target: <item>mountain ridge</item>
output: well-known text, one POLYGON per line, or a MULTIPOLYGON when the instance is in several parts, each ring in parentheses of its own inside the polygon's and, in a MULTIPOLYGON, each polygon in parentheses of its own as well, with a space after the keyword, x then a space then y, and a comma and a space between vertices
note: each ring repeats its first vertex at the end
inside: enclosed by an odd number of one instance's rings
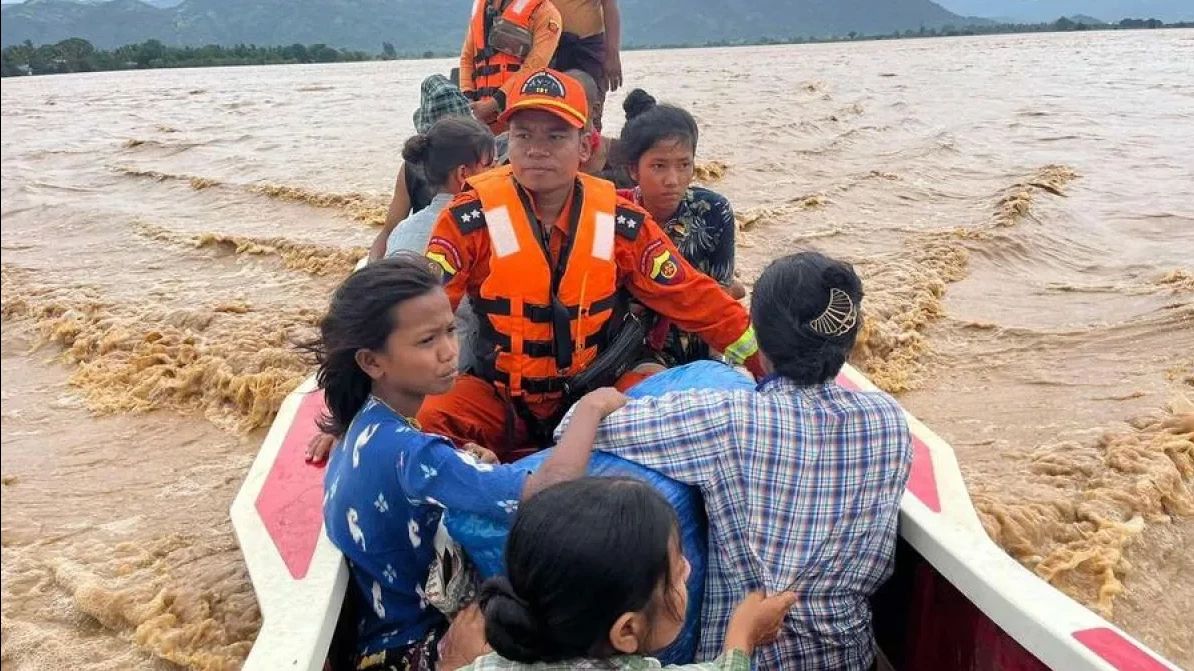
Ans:
MULTIPOLYGON (((388 41, 401 53, 444 52, 460 48, 472 0, 440 0, 431 4, 421 0, 185 0, 172 7, 168 1, 112 0, 105 2, 81 2, 74 0, 28 0, 24 3, 3 5, 0 26, 0 47, 29 40, 38 45, 75 37, 86 39, 98 48, 110 48, 155 38, 171 46, 231 45, 238 44, 278 45, 324 43, 334 47, 376 52, 388 41)), ((624 46, 678 45, 842 35, 877 34, 980 22, 953 13, 929 0, 774 0, 621 0, 624 46)))

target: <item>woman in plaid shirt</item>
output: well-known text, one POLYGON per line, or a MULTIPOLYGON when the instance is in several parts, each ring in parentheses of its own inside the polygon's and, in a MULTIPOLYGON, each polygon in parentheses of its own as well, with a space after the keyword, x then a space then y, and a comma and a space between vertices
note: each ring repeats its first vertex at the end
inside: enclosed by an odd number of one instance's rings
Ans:
POLYGON ((892 397, 880 392, 854 392, 833 383, 853 346, 861 325, 862 284, 849 265, 810 251, 778 259, 767 268, 753 289, 751 315, 768 375, 755 392, 697 390, 632 401, 600 425, 594 448, 611 452, 702 490, 709 519, 710 553, 698 659, 711 659, 719 655, 735 603, 750 591, 792 591, 798 596, 775 643, 757 649, 753 663, 759 669, 866 671, 875 659, 869 598, 892 572, 899 506, 911 463, 911 439, 901 407, 892 397))

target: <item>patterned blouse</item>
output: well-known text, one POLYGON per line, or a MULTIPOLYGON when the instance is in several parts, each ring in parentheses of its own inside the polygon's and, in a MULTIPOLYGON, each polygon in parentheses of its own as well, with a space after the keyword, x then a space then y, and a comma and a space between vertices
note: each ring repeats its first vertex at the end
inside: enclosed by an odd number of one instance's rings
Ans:
MULTIPOLYGON (((665 222, 658 222, 687 260, 697 269, 713 278, 726 288, 733 282, 734 272, 736 223, 731 205, 725 197, 706 188, 693 186, 688 189, 671 219, 665 222)), ((668 330, 661 349, 653 354, 660 362, 669 367, 710 358, 710 350, 707 344, 697 336, 684 332, 673 325, 668 330)), ((620 195, 638 204, 643 205, 641 190, 637 188, 619 191, 620 195)))

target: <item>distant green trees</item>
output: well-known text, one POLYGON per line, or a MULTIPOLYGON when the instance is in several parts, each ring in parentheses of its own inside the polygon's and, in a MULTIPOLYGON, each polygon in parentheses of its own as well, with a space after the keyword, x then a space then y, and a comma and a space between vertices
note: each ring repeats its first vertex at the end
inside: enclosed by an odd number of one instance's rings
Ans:
MULTIPOLYGON (((0 53, 0 73, 4 76, 154 68, 301 63, 324 63, 374 60, 375 56, 364 52, 336 49, 325 44, 276 46, 265 47, 253 45, 186 47, 170 47, 155 39, 136 44, 122 46, 110 51, 98 50, 88 41, 80 38, 72 38, 50 45, 35 46, 29 41, 3 49, 0 53)), ((382 45, 385 57, 398 58, 392 45, 382 45)))
MULTIPOLYGON (((5 76, 155 68, 306 63, 322 63, 450 56, 430 51, 409 53, 398 52, 391 42, 382 42, 380 55, 334 48, 324 44, 276 46, 238 45, 231 46, 173 47, 154 39, 109 50, 99 50, 82 38, 70 38, 54 44, 35 46, 28 40, 20 44, 7 47, 0 52, 0 75, 5 76)), ((1035 24, 991 24, 964 26, 945 25, 939 28, 921 28, 883 35, 866 35, 852 31, 842 36, 823 36, 767 37, 751 40, 722 40, 696 44, 668 44, 634 45, 635 49, 704 46, 734 46, 750 44, 796 44, 847 40, 866 40, 1018 33, 1174 28, 1194 27, 1191 22, 1168 24, 1155 18, 1143 19, 1129 18, 1113 24, 1089 24, 1062 16, 1054 22, 1035 24)))

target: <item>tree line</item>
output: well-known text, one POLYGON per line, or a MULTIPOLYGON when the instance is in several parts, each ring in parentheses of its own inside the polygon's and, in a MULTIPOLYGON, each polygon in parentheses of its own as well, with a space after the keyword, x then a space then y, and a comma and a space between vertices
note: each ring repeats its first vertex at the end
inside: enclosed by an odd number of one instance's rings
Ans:
MULTIPOLYGON (((29 40, 3 49, 0 53, 0 76, 32 75, 155 68, 343 62, 424 58, 455 55, 430 51, 419 53, 400 53, 387 41, 378 54, 334 48, 324 44, 277 46, 238 45, 232 46, 172 47, 154 39, 109 50, 96 49, 89 41, 81 38, 71 38, 57 43, 35 46, 29 40)), ((1113 24, 1090 24, 1063 17, 1051 23, 1029 24, 992 24, 925 28, 881 35, 865 35, 852 31, 842 36, 775 38, 709 41, 701 45, 685 44, 638 45, 637 48, 671 48, 701 46, 725 46, 781 44, 952 36, 967 36, 992 34, 1194 27, 1194 23, 1188 22, 1167 24, 1157 19, 1128 18, 1113 24)))
MULTIPOLYGON (((420 57, 421 54, 400 54, 391 43, 383 43, 380 54, 334 48, 324 44, 276 46, 240 45, 231 46, 173 47, 154 39, 109 50, 96 49, 87 39, 71 38, 54 44, 35 46, 29 41, 4 48, 0 53, 0 72, 2 76, 50 74, 156 68, 348 62, 420 57)), ((424 52, 421 57, 430 58, 436 54, 424 52)))

